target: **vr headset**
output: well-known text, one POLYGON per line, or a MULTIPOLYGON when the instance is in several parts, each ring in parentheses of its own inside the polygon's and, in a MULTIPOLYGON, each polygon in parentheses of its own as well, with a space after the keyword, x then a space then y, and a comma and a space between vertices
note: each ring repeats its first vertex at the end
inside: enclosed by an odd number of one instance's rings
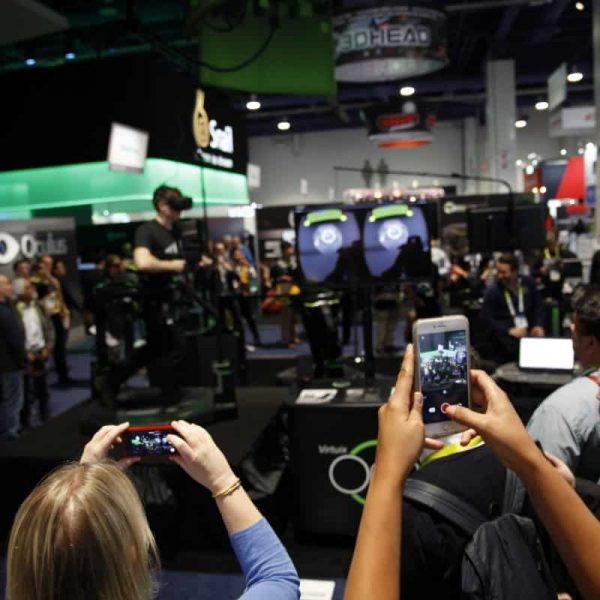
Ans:
POLYGON ((171 196, 166 199, 168 206, 174 210, 180 211, 192 209, 192 198, 183 196, 179 197, 175 197, 171 196))

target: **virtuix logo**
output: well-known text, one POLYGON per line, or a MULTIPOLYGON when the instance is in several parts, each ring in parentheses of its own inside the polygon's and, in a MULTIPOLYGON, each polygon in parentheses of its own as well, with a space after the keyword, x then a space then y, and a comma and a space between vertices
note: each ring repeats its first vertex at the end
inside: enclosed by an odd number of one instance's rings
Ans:
POLYGON ((318 451, 320 455, 342 455, 348 453, 348 447, 344 446, 319 445, 318 446, 318 451))
POLYGON ((48 232, 44 238, 37 238, 33 235, 29 233, 22 235, 18 241, 13 235, 6 232, 0 232, 0 265, 11 264, 21 252, 25 258, 31 259, 41 254, 58 255, 66 255, 68 252, 68 244, 66 238, 55 238, 51 232, 48 232))

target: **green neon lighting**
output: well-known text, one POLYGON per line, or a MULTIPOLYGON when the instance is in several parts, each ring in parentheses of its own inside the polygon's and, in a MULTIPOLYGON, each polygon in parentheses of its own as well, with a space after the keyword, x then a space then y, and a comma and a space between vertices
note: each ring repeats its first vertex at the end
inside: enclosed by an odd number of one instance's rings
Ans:
POLYGON ((339 221, 344 222, 347 220, 347 216, 343 214, 342 210, 338 209, 326 209, 328 210, 317 211, 309 213, 306 217, 304 225, 305 227, 309 227, 317 223, 329 221, 339 221))
POLYGON ((413 217, 413 212, 407 205, 399 204, 386 206, 378 207, 373 210, 369 220, 372 223, 385 218, 401 216, 402 217, 413 217))
POLYGON ((74 206, 92 205, 95 213, 106 211, 127 213, 152 211, 151 197, 154 189, 162 184, 180 188, 184 194, 192 196, 195 208, 202 206, 202 180, 203 176, 207 205, 244 205, 250 203, 246 175, 228 172, 164 159, 150 158, 146 160, 144 173, 136 174, 108 170, 108 162, 97 162, 0 172, 0 218, 16 218, 33 210, 74 206))
MULTIPOLYGON (((373 447, 377 447, 377 439, 370 439, 372 440, 367 440, 359 444, 352 449, 349 454, 355 456, 359 454, 364 450, 373 447)), ((352 494, 351 498, 361 505, 364 505, 366 500, 365 498, 358 494, 352 494)))

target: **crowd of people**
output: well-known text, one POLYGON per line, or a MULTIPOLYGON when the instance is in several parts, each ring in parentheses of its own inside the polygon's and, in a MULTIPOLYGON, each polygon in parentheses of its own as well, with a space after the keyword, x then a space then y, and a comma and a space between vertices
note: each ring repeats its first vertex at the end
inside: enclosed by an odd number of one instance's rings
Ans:
POLYGON ((14 278, 0 274, 0 393, 0 439, 15 439, 22 430, 32 426, 32 407, 37 406, 40 420, 44 422, 48 420, 50 395, 47 377, 49 356, 52 355, 58 386, 69 386, 74 383, 69 374, 66 349, 73 310, 81 310, 80 304, 71 289, 67 276, 65 263, 48 255, 40 255, 33 265, 26 259, 19 260, 13 264, 14 278))

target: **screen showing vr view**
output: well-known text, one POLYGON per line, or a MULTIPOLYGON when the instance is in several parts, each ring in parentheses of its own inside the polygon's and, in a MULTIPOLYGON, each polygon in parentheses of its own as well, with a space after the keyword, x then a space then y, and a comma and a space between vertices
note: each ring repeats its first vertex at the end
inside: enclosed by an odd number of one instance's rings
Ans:
POLYGON ((446 415, 446 410, 449 405, 466 405, 468 398, 467 373, 467 352, 466 333, 463 329, 454 331, 423 334, 419 335, 419 362, 421 387, 423 395, 423 419, 425 423, 435 423, 450 420, 446 415))
POLYGON ((156 430, 150 430, 135 432, 130 432, 130 435, 125 436, 126 450, 128 455, 133 456, 142 456, 163 455, 176 454, 176 449, 167 441, 167 435, 175 432, 172 430, 158 429, 156 430))
POLYGON ((339 284, 424 277, 429 275, 431 267, 430 258, 429 231, 425 203, 398 203, 383 205, 361 205, 338 208, 296 209, 297 247, 300 269, 305 280, 315 283, 339 284))

